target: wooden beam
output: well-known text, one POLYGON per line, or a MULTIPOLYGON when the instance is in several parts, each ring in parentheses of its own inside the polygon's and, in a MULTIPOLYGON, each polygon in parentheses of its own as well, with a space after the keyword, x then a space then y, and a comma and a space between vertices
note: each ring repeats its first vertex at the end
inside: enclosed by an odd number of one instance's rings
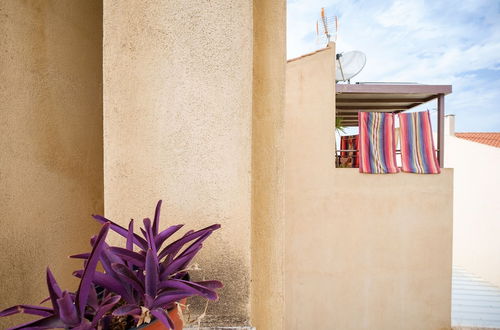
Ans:
POLYGON ((407 109, 410 109, 417 106, 421 105, 423 103, 415 103, 417 102, 407 105, 407 109))
POLYGON ((336 108, 336 111, 337 115, 342 114, 348 114, 346 115, 352 114, 357 115, 358 112, 393 112, 404 111, 408 109, 395 110, 375 109, 370 109, 366 110, 357 108, 355 109, 349 110, 351 109, 340 109, 336 108))
POLYGON ((360 111, 365 110, 379 110, 383 111, 388 110, 404 110, 408 109, 408 104, 401 106, 379 106, 375 105, 363 106, 338 106, 337 104, 336 109, 339 110, 356 110, 360 111))
POLYGON ((445 95, 441 93, 438 97, 437 104, 438 112, 437 110, 438 128, 437 136, 438 138, 438 161, 440 165, 441 168, 444 168, 444 118, 445 108, 444 99, 445 95))
POLYGON ((452 92, 452 85, 430 85, 408 84, 336 84, 336 94, 363 93, 398 94, 398 93, 403 94, 448 94, 452 92))
POLYGON ((355 98, 351 98, 347 95, 339 95, 336 100, 337 105, 340 103, 404 103, 406 104, 410 102, 413 103, 423 103, 427 102, 426 99, 413 99, 409 98, 403 99, 396 99, 376 98, 378 99, 373 98, 367 99, 355 98))

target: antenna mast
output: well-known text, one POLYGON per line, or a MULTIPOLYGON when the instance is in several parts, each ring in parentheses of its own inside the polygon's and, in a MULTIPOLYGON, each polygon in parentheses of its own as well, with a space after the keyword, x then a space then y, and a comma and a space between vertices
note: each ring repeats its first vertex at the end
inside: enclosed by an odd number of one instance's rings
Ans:
POLYGON ((338 16, 329 16, 331 17, 326 16, 324 8, 321 8, 320 18, 316 22, 317 43, 320 44, 326 43, 327 44, 333 39, 333 41, 337 41, 336 40, 338 29, 338 16))

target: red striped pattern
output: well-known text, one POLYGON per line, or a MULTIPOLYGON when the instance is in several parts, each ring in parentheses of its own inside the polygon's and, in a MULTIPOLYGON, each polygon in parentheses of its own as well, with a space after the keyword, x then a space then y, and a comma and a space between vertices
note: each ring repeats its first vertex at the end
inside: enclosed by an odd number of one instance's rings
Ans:
POLYGON ((395 173, 399 172, 396 162, 394 124, 394 115, 390 113, 366 112, 359 112, 358 114, 360 135, 359 140, 359 171, 362 173, 373 173, 377 174, 386 173, 395 173))
MULTIPOLYGON (((344 150, 359 150, 358 144, 359 136, 360 135, 351 135, 349 136, 341 136, 340 139, 341 149, 344 150)), ((359 155, 358 151, 352 152, 353 151, 345 152, 347 151, 342 151, 340 156, 343 158, 348 158, 350 166, 348 167, 358 168, 359 166, 359 155)))
POLYGON ((432 133, 429 111, 422 112, 404 113, 399 114, 400 129, 401 135, 401 147, 402 169, 405 172, 424 174, 436 174, 440 173, 440 167, 436 155, 432 133))

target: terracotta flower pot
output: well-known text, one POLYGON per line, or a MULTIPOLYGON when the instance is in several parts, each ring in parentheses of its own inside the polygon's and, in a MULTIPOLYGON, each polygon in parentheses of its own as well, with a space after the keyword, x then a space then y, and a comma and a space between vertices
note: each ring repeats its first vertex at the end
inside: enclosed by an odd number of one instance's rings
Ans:
MULTIPOLYGON (((170 330, 182 330, 183 328, 183 322, 181 317, 179 314, 178 308, 174 308, 168 312, 168 315, 173 322, 174 326, 174 328, 170 330)), ((157 320, 154 321, 148 324, 143 325, 136 329, 147 330, 168 330, 168 327, 164 325, 161 321, 157 320)), ((180 302, 181 306, 181 310, 184 310, 186 305, 187 299, 182 299, 180 302)))

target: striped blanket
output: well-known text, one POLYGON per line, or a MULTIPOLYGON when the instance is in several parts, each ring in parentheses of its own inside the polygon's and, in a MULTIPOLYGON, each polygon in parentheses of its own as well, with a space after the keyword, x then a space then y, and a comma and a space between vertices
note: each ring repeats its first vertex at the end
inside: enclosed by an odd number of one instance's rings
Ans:
MULTIPOLYGON (((344 160, 346 167, 359 168, 359 162, 358 151, 342 151, 340 154, 341 160, 341 165, 344 160)), ((358 150, 359 135, 352 135, 348 136, 341 136, 340 139, 341 150, 358 150)))
POLYGON ((433 139, 429 111, 422 112, 404 113, 399 114, 401 141, 401 148, 402 170, 405 172, 425 174, 436 174, 440 173, 440 167, 436 155, 433 139))
POLYGON ((394 131, 394 115, 390 113, 364 112, 358 112, 359 126, 359 171, 362 173, 395 173, 399 172, 396 162, 394 131))

